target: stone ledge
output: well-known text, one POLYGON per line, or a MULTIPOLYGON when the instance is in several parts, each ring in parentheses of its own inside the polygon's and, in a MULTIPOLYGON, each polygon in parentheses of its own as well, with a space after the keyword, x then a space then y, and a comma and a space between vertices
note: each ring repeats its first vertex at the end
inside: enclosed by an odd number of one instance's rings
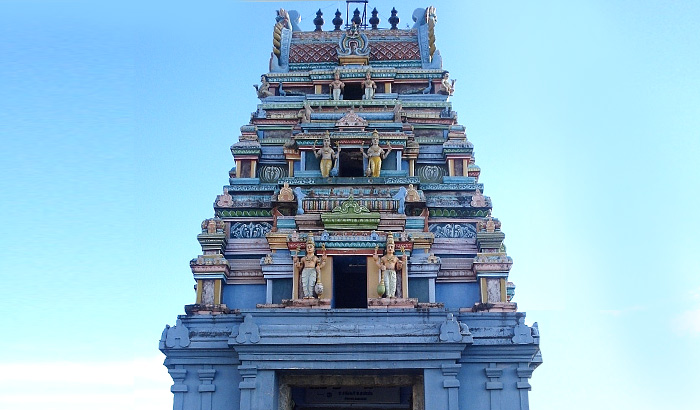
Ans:
POLYGON ((414 308, 418 306, 418 298, 368 298, 368 307, 373 309, 378 308, 414 308))
POLYGON ((185 305, 185 312, 187 316, 194 315, 215 315, 236 313, 240 312, 236 309, 233 310, 228 308, 225 304, 216 305, 194 304, 185 305))
POLYGON ((305 308, 326 309, 330 309, 330 299, 319 299, 313 298, 311 299, 283 299, 281 304, 283 308, 305 308))
POLYGON ((517 304, 512 302, 497 302, 495 303, 477 303, 471 308, 460 308, 460 312, 513 312, 517 311, 517 304))

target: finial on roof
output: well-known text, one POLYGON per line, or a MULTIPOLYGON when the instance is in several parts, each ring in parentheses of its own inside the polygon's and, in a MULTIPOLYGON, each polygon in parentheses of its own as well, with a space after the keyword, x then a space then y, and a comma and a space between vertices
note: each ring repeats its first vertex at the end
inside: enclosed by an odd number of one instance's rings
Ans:
POLYGON ((378 12, 376 8, 376 7, 371 11, 372 16, 369 21, 369 22, 371 25, 373 30, 376 30, 380 21, 380 20, 378 17, 378 12))
POLYGON ((398 16, 397 15, 397 10, 394 8, 392 8, 390 17, 388 20, 391 25, 391 29, 393 30, 397 29, 397 25, 399 24, 400 20, 398 16))
POLYGON ((358 8, 357 7, 353 13, 353 16, 351 20, 352 23, 359 26, 360 25, 362 24, 362 19, 360 16, 360 12, 358 8))
POLYGON ((324 19, 322 18, 323 14, 320 8, 316 13, 316 17, 313 21, 313 22, 316 27, 314 31, 322 31, 322 28, 321 28, 324 23, 324 19))
POLYGON ((339 10, 338 8, 335 13, 335 17, 332 21, 333 25, 335 26, 334 31, 340 31, 340 28, 344 22, 341 16, 342 14, 339 10))

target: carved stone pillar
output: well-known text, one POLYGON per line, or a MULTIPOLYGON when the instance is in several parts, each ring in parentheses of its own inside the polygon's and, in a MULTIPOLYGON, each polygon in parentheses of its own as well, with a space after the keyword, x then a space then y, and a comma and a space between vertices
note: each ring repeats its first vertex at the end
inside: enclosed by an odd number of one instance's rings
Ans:
POLYGON ((485 368, 485 372, 488 379, 490 379, 486 383, 486 390, 488 390, 490 394, 490 410, 501 410, 501 392, 503 389, 503 383, 499 380, 503 373, 503 369, 497 367, 496 363, 490 363, 489 367, 485 368))
POLYGON ((456 377, 461 365, 455 364, 449 364, 437 369, 425 369, 424 373, 425 393, 425 409, 434 409, 459 410, 458 390, 460 384, 456 377))
POLYGON ((257 367, 248 365, 242 365, 238 367, 240 375, 244 379, 239 383, 240 395, 240 410, 253 410, 253 397, 256 387, 257 367))
POLYGON ((528 366, 528 363, 520 363, 519 367, 516 370, 519 380, 516 384, 520 397, 520 410, 529 410, 529 404, 528 391, 532 388, 528 381, 532 374, 534 370, 528 366))
POLYGON ((183 383, 187 373, 187 369, 169 369, 168 372, 173 380, 173 384, 171 387, 171 391, 174 395, 173 410, 184 410, 184 395, 188 390, 188 386, 183 383))
POLYGON ((212 369, 198 369, 198 375, 201 383, 198 389, 200 394, 201 404, 201 410, 212 410, 212 396, 216 386, 212 383, 215 376, 216 370, 212 369))
POLYGON ((442 365, 443 383, 443 387, 447 390, 448 402, 448 410, 459 410, 459 391, 460 383, 456 377, 461 367, 461 364, 446 364, 442 365))

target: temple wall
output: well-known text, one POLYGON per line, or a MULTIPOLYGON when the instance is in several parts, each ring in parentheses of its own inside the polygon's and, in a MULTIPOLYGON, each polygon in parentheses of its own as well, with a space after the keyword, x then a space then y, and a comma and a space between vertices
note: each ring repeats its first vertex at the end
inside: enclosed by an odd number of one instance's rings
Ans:
POLYGON ((480 289, 478 283, 436 283, 435 287, 436 299, 444 303, 446 308, 456 309, 464 307, 472 306, 479 301, 480 295, 480 289))
POLYGON ((252 284, 248 285, 224 286, 222 298, 224 303, 232 309, 254 309, 256 305, 265 303, 266 299, 266 285, 262 284, 252 284))

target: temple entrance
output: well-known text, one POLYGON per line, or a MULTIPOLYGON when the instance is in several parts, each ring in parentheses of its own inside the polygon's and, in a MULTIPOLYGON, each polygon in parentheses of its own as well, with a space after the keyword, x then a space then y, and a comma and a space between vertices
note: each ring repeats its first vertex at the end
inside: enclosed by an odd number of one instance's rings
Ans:
POLYGON ((339 167, 339 176, 344 177, 360 177, 364 176, 363 156, 359 149, 349 148, 341 148, 339 167))
POLYGON ((367 260, 365 256, 333 256, 333 289, 332 308, 367 308, 367 260))
POLYGON ((312 387, 292 389, 292 397, 295 402, 294 410, 349 410, 353 409, 374 410, 411 410, 412 387, 377 387, 355 386, 339 386, 337 387, 312 387))
POLYGON ((282 375, 280 379, 279 410, 350 410, 354 409, 373 410, 424 410, 424 388, 422 376, 415 374, 388 374, 384 375, 348 374, 290 374, 282 375))

